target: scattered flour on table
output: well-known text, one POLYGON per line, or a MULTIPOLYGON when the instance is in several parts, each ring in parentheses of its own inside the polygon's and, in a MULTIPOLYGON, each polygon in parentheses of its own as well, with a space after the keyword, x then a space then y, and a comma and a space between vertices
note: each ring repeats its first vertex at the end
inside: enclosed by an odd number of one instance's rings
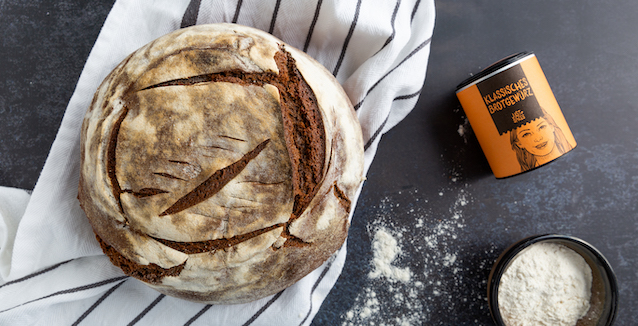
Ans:
POLYGON ((391 265, 401 252, 401 250, 396 239, 384 228, 379 228, 374 235, 374 239, 372 243, 373 253, 373 270, 368 274, 369 278, 374 279, 378 278, 382 276, 392 282, 397 281, 406 282, 410 282, 411 274, 409 268, 401 268, 391 265))
MULTIPOLYGON (((421 325, 428 320, 431 309, 429 302, 435 302, 452 307, 458 303, 449 293, 452 287, 458 287, 461 280, 457 279, 450 283, 444 284, 440 281, 429 280, 428 276, 443 273, 455 275, 460 271, 458 253, 452 243, 458 236, 458 232, 465 227, 463 213, 465 206, 471 202, 469 194, 462 189, 454 192, 456 197, 449 207, 431 209, 439 204, 431 204, 415 190, 405 193, 399 193, 402 197, 411 196, 412 204, 400 206, 392 197, 386 197, 375 209, 378 215, 371 219, 367 227, 372 240, 371 270, 367 276, 368 280, 349 311, 344 315, 343 326, 366 325, 384 326, 395 325, 402 326, 421 325), (393 222, 398 219, 406 219, 415 221, 412 225, 398 227, 393 222), (403 234, 411 234, 410 240, 405 239, 403 234)), ((443 190, 438 196, 450 195, 443 190)))
POLYGON ((465 143, 467 144, 468 140, 468 135, 470 134, 471 130, 470 123, 469 125, 469 120, 466 118, 465 117, 464 123, 459 125, 457 131, 460 137, 462 137, 465 143))
POLYGON ((459 136, 463 137, 464 136, 466 131, 464 127, 464 125, 459 125, 459 127, 457 131, 459 135, 459 136))

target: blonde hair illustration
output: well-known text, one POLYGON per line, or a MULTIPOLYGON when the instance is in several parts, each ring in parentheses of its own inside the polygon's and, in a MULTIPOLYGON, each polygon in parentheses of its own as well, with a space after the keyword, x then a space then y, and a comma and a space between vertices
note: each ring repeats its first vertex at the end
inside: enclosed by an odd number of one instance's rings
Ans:
POLYGON ((532 169, 540 165, 538 162, 538 156, 530 151, 526 147, 521 145, 518 131, 522 128, 529 125, 538 120, 542 119, 547 122, 547 124, 553 128, 553 144, 549 144, 554 146, 559 154, 557 157, 571 150, 573 147, 568 141, 563 132, 558 126, 550 115, 541 107, 542 115, 538 118, 518 127, 510 132, 510 141, 512 149, 515 153, 522 172, 532 169))

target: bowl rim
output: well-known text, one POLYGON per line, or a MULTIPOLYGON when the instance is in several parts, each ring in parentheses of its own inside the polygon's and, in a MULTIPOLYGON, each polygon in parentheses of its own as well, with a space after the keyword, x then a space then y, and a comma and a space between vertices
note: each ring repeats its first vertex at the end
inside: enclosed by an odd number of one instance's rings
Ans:
POLYGON ((529 236, 514 243, 502 252, 495 262, 489 274, 487 287, 489 308, 493 321, 499 326, 506 326, 499 309, 498 304, 498 291, 501 277, 509 263, 522 251, 532 245, 543 241, 560 240, 574 243, 582 247, 591 253, 605 271, 610 285, 610 290, 608 294, 611 302, 610 306, 609 317, 604 325, 609 326, 613 325, 618 311, 618 285, 616 276, 608 260, 603 256, 601 252, 592 245, 581 239, 573 236, 550 233, 529 236))

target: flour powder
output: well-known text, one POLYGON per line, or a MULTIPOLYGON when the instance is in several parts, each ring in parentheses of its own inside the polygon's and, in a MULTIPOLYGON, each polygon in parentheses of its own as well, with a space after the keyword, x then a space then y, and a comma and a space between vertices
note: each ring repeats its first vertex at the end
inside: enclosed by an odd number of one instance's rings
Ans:
POLYGON ((523 251, 515 258, 502 276, 498 292, 499 308, 506 324, 510 326, 542 325, 571 326, 576 325, 577 321, 587 313, 590 303, 592 276, 591 268, 579 254, 563 245, 551 243, 536 243, 523 251))

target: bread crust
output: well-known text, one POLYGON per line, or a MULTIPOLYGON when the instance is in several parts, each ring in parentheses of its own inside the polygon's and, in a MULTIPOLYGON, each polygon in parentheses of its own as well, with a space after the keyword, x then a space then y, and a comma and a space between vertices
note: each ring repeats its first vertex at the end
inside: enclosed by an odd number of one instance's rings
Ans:
POLYGON ((310 57, 262 31, 234 24, 210 24, 182 29, 159 38, 130 55, 108 75, 97 91, 83 121, 81 140, 81 171, 78 197, 103 249, 114 264, 162 293, 194 301, 215 304, 244 303, 276 293, 293 284, 326 261, 343 243, 347 234, 352 201, 363 179, 363 143, 359 124, 351 104, 341 87, 328 71, 310 57))

